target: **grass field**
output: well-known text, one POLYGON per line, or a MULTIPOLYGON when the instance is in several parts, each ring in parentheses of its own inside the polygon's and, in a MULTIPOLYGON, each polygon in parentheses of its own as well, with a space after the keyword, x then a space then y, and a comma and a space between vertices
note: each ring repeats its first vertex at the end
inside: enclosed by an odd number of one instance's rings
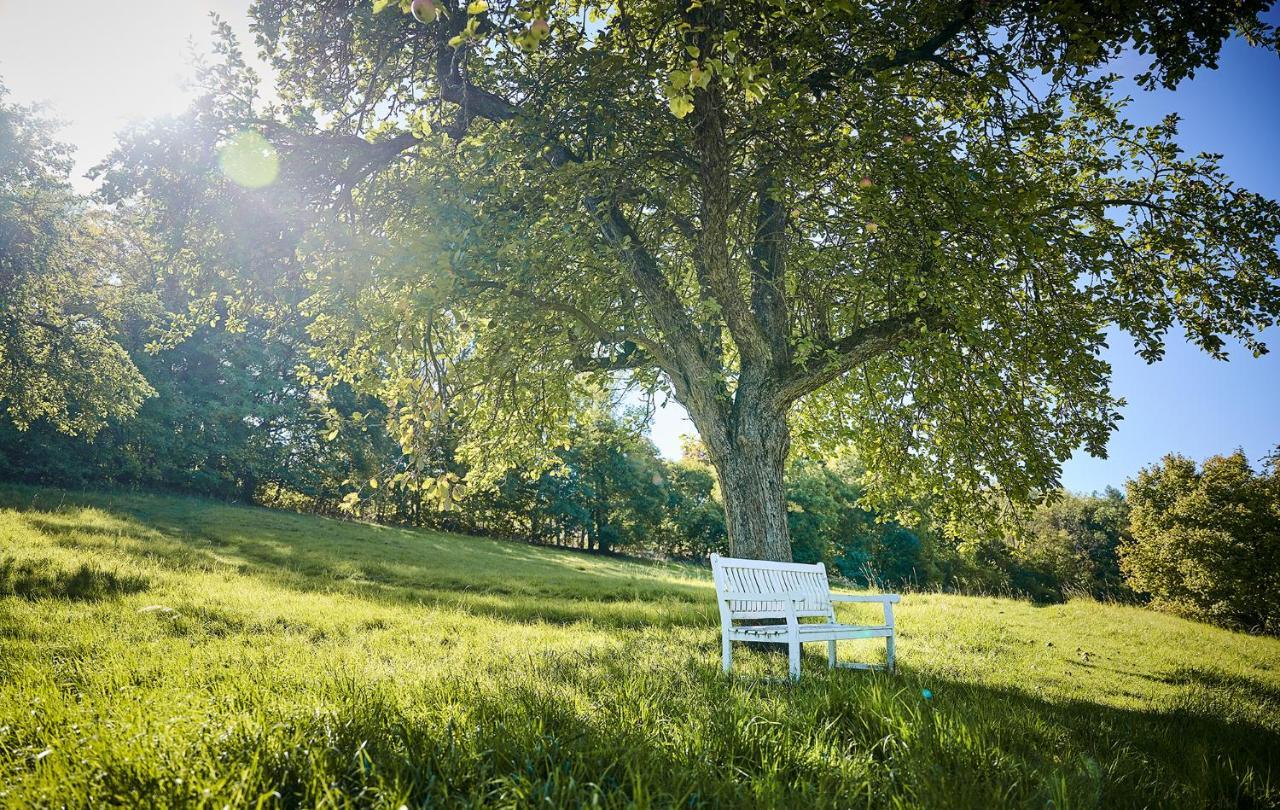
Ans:
MULTIPOLYGON (((1082 601, 1047 607, 1000 599, 910 593, 899 606, 899 675, 825 670, 825 645, 813 645, 799 686, 785 683, 785 657, 739 652, 740 676, 720 676, 718 626, 708 574, 694 567, 607 559, 502 542, 348 523, 183 498, 70 494, 12 487, 0 490, 0 806, 420 806, 1169 807, 1280 806, 1280 640, 1238 634, 1137 609, 1082 601)), ((842 657, 882 655, 881 648, 849 644, 842 657)))

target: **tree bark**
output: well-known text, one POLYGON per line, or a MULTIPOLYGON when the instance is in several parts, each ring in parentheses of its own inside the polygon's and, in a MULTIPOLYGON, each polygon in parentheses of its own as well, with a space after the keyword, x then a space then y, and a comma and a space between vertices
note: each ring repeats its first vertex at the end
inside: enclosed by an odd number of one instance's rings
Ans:
POLYGON ((784 470, 790 443, 790 433, 785 411, 774 404, 774 398, 751 393, 741 388, 736 393, 732 407, 719 412, 714 409, 688 408, 691 418, 707 446, 708 456, 717 473, 724 505, 731 556, 744 558, 790 562, 792 558, 787 517, 784 470))
MULTIPOLYGON (((733 557, 784 562, 792 562, 784 479, 785 461, 789 450, 790 436, 785 410, 771 406, 771 398, 752 396, 740 385, 726 419, 704 423, 708 414, 689 412, 707 445, 708 455, 717 472, 726 518, 730 552, 733 557)), ((762 652, 786 654, 787 646, 763 642, 747 642, 747 646, 762 652)), ((757 624, 782 623, 783 619, 758 619, 757 624)))

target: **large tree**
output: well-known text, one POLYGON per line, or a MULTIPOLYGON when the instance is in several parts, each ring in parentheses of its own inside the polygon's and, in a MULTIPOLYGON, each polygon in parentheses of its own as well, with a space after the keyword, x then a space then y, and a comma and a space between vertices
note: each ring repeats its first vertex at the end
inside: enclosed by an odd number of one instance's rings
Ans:
POLYGON ((316 233, 303 247, 326 284, 394 301, 407 325, 446 311, 473 351, 472 434, 459 450, 474 469, 554 446, 585 377, 617 375, 678 400, 691 416, 720 479, 733 553, 771 559, 790 558, 782 469, 794 440, 819 448, 855 444, 873 498, 924 497, 978 526, 1056 486, 1062 461, 1079 446, 1100 455, 1119 416, 1102 351, 1109 326, 1130 334, 1145 357, 1157 360, 1171 328, 1216 356, 1233 337, 1257 354, 1280 309, 1280 206, 1232 185, 1214 155, 1186 156, 1176 145, 1176 117, 1144 128, 1129 124, 1108 64, 1128 48, 1151 57, 1141 87, 1171 86, 1214 63, 1225 38, 1236 33, 1274 49, 1275 31, 1259 20, 1269 2, 1058 2, 1051 0, 855 3, 844 0, 628 0, 616 3, 423 0, 256 0, 256 32, 279 77, 282 103, 253 122, 280 147, 312 158, 307 190, 337 210, 344 227, 316 233))
POLYGON ((123 282, 121 269, 137 261, 138 250, 116 222, 87 208, 86 203, 70 186, 71 149, 55 139, 53 124, 36 109, 12 103, 0 83, 0 416, 23 430, 38 420, 65 434, 91 436, 114 417, 130 417, 152 391, 116 338, 123 306, 134 292, 123 282))

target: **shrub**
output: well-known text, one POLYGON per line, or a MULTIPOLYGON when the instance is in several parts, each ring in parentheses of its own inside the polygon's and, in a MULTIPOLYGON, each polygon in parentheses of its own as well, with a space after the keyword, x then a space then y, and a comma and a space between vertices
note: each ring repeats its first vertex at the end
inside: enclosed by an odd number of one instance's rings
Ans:
POLYGON ((1160 465, 1142 470, 1128 485, 1133 540, 1121 548, 1121 565, 1133 588, 1150 595, 1154 607, 1231 626, 1280 633, 1280 463, 1273 459, 1270 471, 1255 475, 1242 451, 1230 455, 1211 457, 1199 471, 1193 461, 1177 455, 1166 456, 1160 465))
POLYGON ((788 519, 794 560, 798 562, 827 562, 842 576, 863 587, 900 587, 907 584, 919 584, 929 576, 925 547, 920 535, 860 505, 864 491, 859 481, 859 471, 847 462, 826 463, 809 460, 796 460, 789 466, 787 479, 788 519))
POLYGON ((1130 598, 1133 594, 1124 581, 1120 567, 1118 549, 1127 537, 1129 507, 1122 493, 1109 487, 1102 495, 1084 496, 1067 493, 1036 509, 1028 523, 1025 536, 1014 543, 1012 558, 1017 569, 1012 577, 1014 589, 1044 601, 1059 601, 1073 594, 1084 594, 1103 599, 1130 598))

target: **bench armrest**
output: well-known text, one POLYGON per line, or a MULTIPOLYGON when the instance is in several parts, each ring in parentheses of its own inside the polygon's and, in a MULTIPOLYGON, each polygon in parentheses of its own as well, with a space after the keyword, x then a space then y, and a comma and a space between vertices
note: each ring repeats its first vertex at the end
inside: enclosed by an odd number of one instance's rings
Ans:
POLYGON ((799 603, 805 601, 806 597, 798 592, 731 592, 720 596, 721 601, 783 602, 799 603))
POLYGON ((900 596, 896 594, 870 594, 866 595, 834 594, 829 595, 832 602, 878 603, 898 603, 900 600, 900 596))

